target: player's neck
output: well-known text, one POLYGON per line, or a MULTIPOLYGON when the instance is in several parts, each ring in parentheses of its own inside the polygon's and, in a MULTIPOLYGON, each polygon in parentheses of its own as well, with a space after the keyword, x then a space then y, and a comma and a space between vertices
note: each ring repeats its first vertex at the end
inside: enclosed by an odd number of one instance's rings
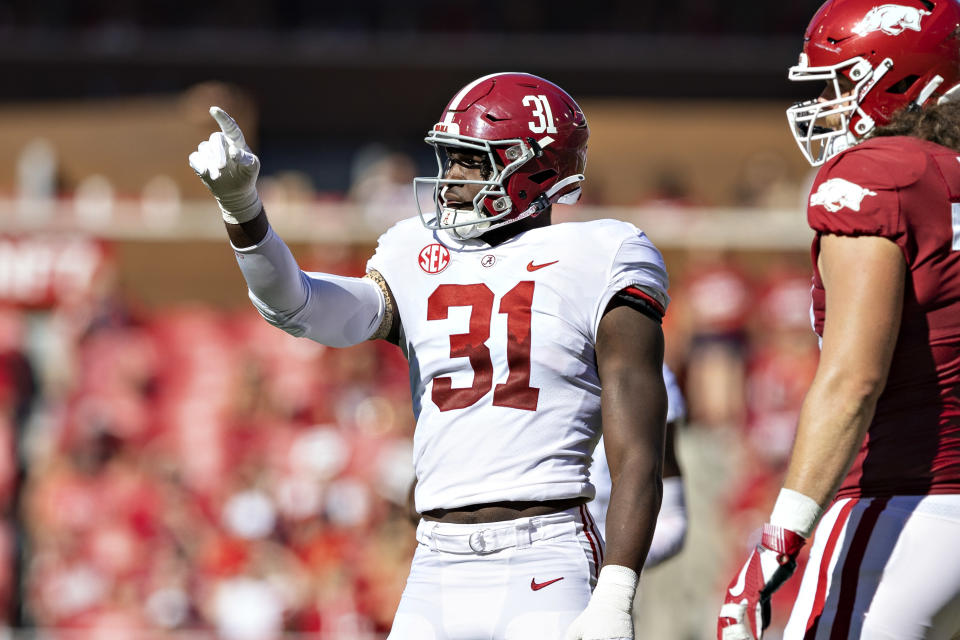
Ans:
POLYGON ((496 246, 522 233, 531 229, 547 226, 551 225, 551 209, 548 208, 537 215, 528 217, 522 220, 499 227, 481 235, 479 238, 486 242, 491 246, 496 246))

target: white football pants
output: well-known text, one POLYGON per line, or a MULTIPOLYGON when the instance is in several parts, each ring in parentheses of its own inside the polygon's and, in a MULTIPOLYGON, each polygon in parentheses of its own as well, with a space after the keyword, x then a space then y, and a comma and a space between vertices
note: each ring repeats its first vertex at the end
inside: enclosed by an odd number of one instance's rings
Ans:
POLYGON ((417 529, 418 544, 409 575, 388 640, 560 640, 571 622, 585 607, 590 597, 603 556, 603 541, 585 507, 577 507, 557 514, 482 524, 447 524, 421 520, 417 529))
POLYGON ((837 500, 824 515, 817 528, 798 597, 783 636, 784 640, 948 640, 960 636, 960 494, 924 496, 904 496, 837 500))

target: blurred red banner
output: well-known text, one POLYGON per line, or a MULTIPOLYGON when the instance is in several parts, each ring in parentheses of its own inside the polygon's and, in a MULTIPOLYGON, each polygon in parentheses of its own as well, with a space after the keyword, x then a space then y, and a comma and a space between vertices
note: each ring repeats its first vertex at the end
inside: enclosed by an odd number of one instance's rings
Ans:
POLYGON ((0 304, 6 304, 34 308, 52 307, 85 297, 91 293, 98 280, 113 260, 108 246, 104 241, 83 237, 71 237, 47 235, 26 235, 22 236, 0 235, 0 304))

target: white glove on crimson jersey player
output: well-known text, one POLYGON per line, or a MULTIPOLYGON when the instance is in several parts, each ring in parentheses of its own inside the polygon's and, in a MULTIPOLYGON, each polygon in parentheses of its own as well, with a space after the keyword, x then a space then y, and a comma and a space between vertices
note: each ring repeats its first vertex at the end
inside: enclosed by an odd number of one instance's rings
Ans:
POLYGON ((385 339, 401 347, 409 361, 413 406, 417 421, 414 442, 418 547, 389 638, 600 640, 633 637, 631 605, 660 506, 666 399, 661 374, 663 339, 660 323, 669 299, 663 258, 642 232, 629 224, 611 220, 551 225, 552 205, 577 201, 585 165, 588 130, 583 112, 566 92, 544 79, 516 72, 480 77, 457 92, 425 140, 437 151, 438 176, 415 180, 433 185, 435 206, 395 225, 382 235, 363 279, 300 271, 288 249, 270 227, 254 188, 259 166, 236 124, 221 109, 210 110, 222 129, 190 155, 190 164, 217 198, 252 301, 266 320, 288 332, 342 348, 369 339, 385 339), (592 452, 601 434, 601 421, 613 484, 607 519, 606 547, 584 505, 594 494, 588 472, 592 452))

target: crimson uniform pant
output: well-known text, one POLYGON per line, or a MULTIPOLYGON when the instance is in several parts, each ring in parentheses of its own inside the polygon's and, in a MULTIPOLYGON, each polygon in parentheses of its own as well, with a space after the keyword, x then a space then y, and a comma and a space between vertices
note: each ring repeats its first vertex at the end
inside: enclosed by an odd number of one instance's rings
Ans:
POLYGON ((418 545, 404 592, 388 640, 558 640, 572 621, 585 607, 590 597, 602 559, 603 541, 585 507, 578 507, 557 514, 484 524, 446 524, 421 520, 417 530, 418 545))
POLYGON ((960 636, 960 494, 922 496, 905 496, 837 500, 826 513, 817 528, 798 596, 784 634, 784 640, 948 640, 960 636))

